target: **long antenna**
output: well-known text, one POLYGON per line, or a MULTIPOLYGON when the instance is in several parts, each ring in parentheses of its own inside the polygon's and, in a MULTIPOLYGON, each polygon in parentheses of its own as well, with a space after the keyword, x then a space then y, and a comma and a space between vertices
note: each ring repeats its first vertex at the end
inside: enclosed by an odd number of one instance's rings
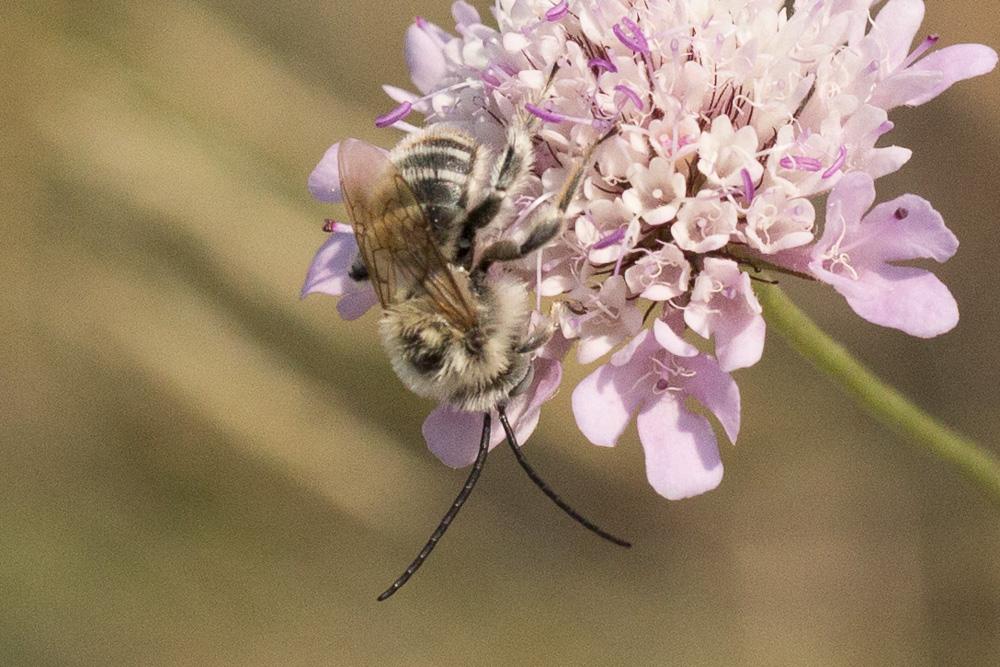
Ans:
POLYGON ((539 489, 572 519, 599 536, 617 545, 627 548, 632 546, 630 542, 609 533, 581 515, 558 496, 555 492, 538 474, 527 461, 518 445, 515 434, 508 420, 504 406, 498 406, 498 411, 500 420, 506 435, 506 439, 518 462, 522 468, 539 489))
POLYGON ((392 585, 377 597, 377 601, 384 601, 390 597, 409 580, 412 575, 418 570, 437 544, 448 528, 474 487, 479 477, 488 454, 491 429, 491 415, 487 411, 484 415, 482 436, 477 457, 466 481, 456 498, 423 548, 400 577, 394 581, 392 585))

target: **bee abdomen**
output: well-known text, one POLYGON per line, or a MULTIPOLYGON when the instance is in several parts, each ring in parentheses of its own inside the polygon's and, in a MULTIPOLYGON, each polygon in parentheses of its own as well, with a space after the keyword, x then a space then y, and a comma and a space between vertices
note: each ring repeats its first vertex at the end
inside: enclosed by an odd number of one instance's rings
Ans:
POLYGON ((470 182, 479 149, 469 138, 457 132, 439 135, 419 136, 401 145, 393 152, 393 160, 400 173, 412 190, 425 212, 438 242, 446 246, 455 232, 450 223, 464 213, 468 199, 470 182))
POLYGON ((443 367, 449 346, 448 327, 442 323, 433 323, 418 329, 405 330, 400 337, 403 355, 408 363, 420 374, 429 375, 439 372, 443 367))

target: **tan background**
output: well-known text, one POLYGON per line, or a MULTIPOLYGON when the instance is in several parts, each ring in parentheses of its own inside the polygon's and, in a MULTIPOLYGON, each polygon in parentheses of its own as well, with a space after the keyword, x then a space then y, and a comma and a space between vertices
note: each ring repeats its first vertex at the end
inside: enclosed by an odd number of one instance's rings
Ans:
MULTIPOLYGON (((343 213, 310 200, 305 177, 330 143, 350 134, 388 145, 395 135, 372 128, 371 119, 391 106, 378 84, 405 85, 401 35, 415 13, 448 25, 448 7, 442 0, 407 0, 369 9, 366 2, 106 1, 14 2, 3 10, 0 190, 4 209, 0 498, 0 664, 401 664, 522 663, 987 664, 1000 653, 1000 514, 951 470, 871 422, 774 336, 760 365, 737 375, 744 395, 744 426, 738 448, 724 447, 726 477, 720 490, 694 500, 669 504, 647 486, 634 430, 615 451, 587 446, 571 421, 568 389, 550 404, 528 452, 545 475, 585 513, 637 542, 631 553, 607 545, 573 525, 532 488, 503 449, 497 451, 468 507, 426 568, 390 603, 373 601, 418 549, 465 477, 440 465, 423 447, 418 428, 429 405, 407 393, 391 374, 374 337, 374 319, 342 323, 328 297, 296 298, 325 216, 343 213)), ((912 163, 880 185, 883 199, 910 190, 930 198, 963 242, 957 257, 938 271, 961 303, 962 322, 955 332, 928 343, 864 323, 829 288, 796 285, 792 295, 864 360, 934 413, 998 452, 998 399, 1000 98, 995 75, 959 86, 926 107, 895 114, 897 141, 916 150, 912 163)), ((952 41, 1000 42, 1000 16, 988 2, 933 2, 925 26, 952 41)))

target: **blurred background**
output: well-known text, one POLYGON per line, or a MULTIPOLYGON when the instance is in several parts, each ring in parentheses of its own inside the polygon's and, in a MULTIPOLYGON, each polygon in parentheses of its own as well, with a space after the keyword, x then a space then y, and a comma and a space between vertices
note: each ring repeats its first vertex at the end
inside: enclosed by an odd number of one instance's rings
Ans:
MULTIPOLYGON (((0 663, 7 665, 623 663, 735 664, 995 664, 1000 651, 1000 515, 981 493, 949 468, 872 422, 774 335, 759 366, 737 373, 745 404, 739 446, 722 446, 727 476, 717 492, 671 504, 648 487, 635 429, 613 451, 588 446, 572 422, 568 389, 587 371, 574 365, 526 451, 544 476, 581 511, 637 545, 620 551, 574 525, 533 488, 504 449, 496 450, 472 499, 427 566, 391 602, 373 600, 413 557, 465 479, 426 452, 419 430, 430 404, 409 394, 395 379, 377 342, 374 317, 343 323, 330 297, 297 298, 306 267, 323 239, 322 218, 344 212, 312 201, 305 187, 308 174, 330 144, 350 134, 388 147, 398 135, 373 128, 372 117, 392 107, 379 84, 408 85, 401 52, 403 32, 416 13, 450 27, 448 2, 403 0, 378 8, 362 0, 264 3, 217 0, 7 2, 0 30, 3 152, 0 175, 5 228, 0 275, 4 283, 0 455, 0 663)), ((785 284, 798 302, 870 366, 947 423, 1000 452, 997 166, 1000 162, 1000 91, 996 74, 956 86, 926 107, 896 113, 894 140, 915 150, 911 164, 879 184, 882 200, 910 190, 931 199, 963 243, 957 257, 937 270, 961 304, 958 329, 930 342, 864 323, 827 287, 785 284)), ((923 30, 942 33, 944 42, 1000 43, 1000 14, 965 0, 930 4, 923 30)))

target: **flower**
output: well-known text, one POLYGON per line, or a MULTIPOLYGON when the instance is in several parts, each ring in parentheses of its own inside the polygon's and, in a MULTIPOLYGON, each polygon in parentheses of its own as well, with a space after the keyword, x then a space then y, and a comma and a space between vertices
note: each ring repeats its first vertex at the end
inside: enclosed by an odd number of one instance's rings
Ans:
MULTIPOLYGON (((750 280, 758 265, 831 285, 864 319, 918 336, 935 336, 956 326, 958 309, 948 290, 929 271, 892 263, 922 258, 946 261, 958 243, 927 202, 911 194, 874 207, 874 181, 904 166, 912 152, 885 141, 894 128, 889 111, 928 102, 956 82, 995 68, 997 54, 985 45, 961 44, 939 49, 936 34, 912 44, 923 17, 923 0, 887 0, 870 21, 874 0, 797 0, 790 11, 781 0, 497 0, 493 28, 466 2, 454 3, 455 34, 418 18, 405 35, 405 53, 416 92, 384 88, 397 105, 377 119, 377 125, 418 132, 408 119, 421 114, 424 127, 447 122, 499 150, 509 125, 531 119, 536 151, 531 185, 513 200, 511 225, 560 191, 569 168, 610 129, 612 135, 597 146, 559 238, 524 262, 497 270, 515 271, 541 296, 557 298, 561 336, 557 350, 536 361, 536 382, 519 402, 525 438, 561 377, 560 358, 571 343, 581 364, 612 356, 573 391, 573 413, 583 434, 596 445, 615 444, 635 414, 651 486, 670 499, 714 489, 723 476, 720 454, 708 420, 686 408, 689 397, 703 404, 734 442, 739 426, 739 393, 728 372, 755 364, 762 355, 766 326, 750 280), (816 201, 828 194, 825 222, 816 223, 816 201), (697 336, 713 354, 694 347, 697 336)), ((304 290, 343 294, 355 316, 366 303, 363 287, 346 283, 350 238, 340 229, 317 254, 304 290)), ((476 420, 441 406, 423 429, 433 451, 450 465, 465 465, 474 457, 476 420)), ((310 191, 323 201, 338 201, 339 192, 334 145, 309 178, 310 191)))
POLYGON ((595 445, 613 446, 636 412, 640 440, 645 451, 647 477, 655 490, 669 499, 681 499, 713 489, 721 482, 723 469, 714 433, 706 418, 685 407, 685 399, 690 397, 698 400, 718 418, 730 440, 735 442, 739 430, 740 410, 740 394, 735 382, 709 355, 677 356, 661 345, 650 330, 644 330, 577 386, 572 395, 573 411, 580 429, 595 445))
POLYGON ((948 288, 930 272, 921 268, 893 265, 888 262, 927 258, 943 263, 957 251, 958 239, 945 226, 942 218, 926 200, 910 194, 877 206, 865 214, 875 201, 875 187, 870 175, 857 173, 846 176, 828 198, 825 233, 811 249, 808 266, 812 274, 838 291, 858 315, 875 324, 899 329, 909 334, 926 338, 936 336, 953 328, 958 323, 958 307, 948 288))

